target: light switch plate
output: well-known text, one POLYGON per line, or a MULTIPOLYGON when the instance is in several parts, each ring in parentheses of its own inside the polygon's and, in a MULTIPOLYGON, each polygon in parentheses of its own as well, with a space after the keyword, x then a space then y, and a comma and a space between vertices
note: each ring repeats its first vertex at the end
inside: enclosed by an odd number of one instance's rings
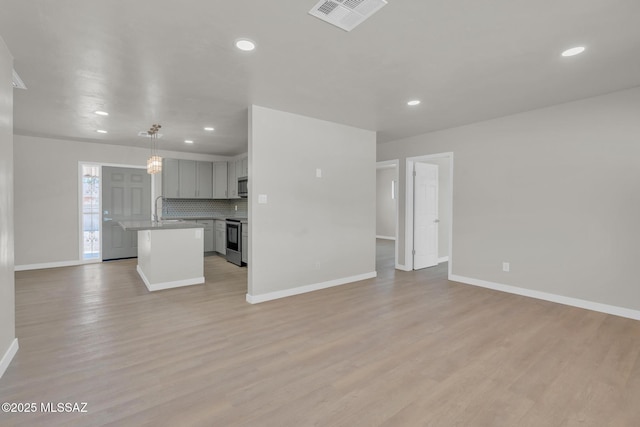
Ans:
POLYGON ((317 178, 321 178, 322 176, 322 169, 318 168, 316 170, 316 176, 317 178))
POLYGON ((267 204, 267 201, 268 199, 266 194, 260 194, 258 197, 258 203, 261 204, 267 204))

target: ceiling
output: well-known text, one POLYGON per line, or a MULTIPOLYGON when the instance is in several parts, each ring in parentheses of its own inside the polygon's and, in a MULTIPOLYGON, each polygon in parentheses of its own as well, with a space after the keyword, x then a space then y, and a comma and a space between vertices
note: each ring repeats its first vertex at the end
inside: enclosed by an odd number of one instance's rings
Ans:
POLYGON ((16 134, 145 147, 149 141, 136 135, 158 122, 163 125, 159 148, 198 153, 232 155, 247 151, 248 106, 254 104, 377 131, 378 143, 633 87, 640 85, 640 0, 493 0, 487 3, 474 0, 389 0, 389 4, 351 32, 343 31, 307 14, 318 0, 281 0, 268 2, 252 0, 107 0, 0 0, 0 34, 15 57, 14 67, 29 90, 15 90, 14 130, 16 134), (257 49, 250 53, 238 51, 233 42, 242 36, 256 41, 257 49), (568 58, 560 57, 563 50, 578 45, 586 46, 584 54, 568 58), (423 101, 414 108, 406 105, 411 98, 423 101), (95 116, 96 109, 110 112, 108 117, 95 116), (203 131, 204 126, 215 126, 215 132, 203 131), (107 134, 97 134, 96 129, 108 130, 107 134))

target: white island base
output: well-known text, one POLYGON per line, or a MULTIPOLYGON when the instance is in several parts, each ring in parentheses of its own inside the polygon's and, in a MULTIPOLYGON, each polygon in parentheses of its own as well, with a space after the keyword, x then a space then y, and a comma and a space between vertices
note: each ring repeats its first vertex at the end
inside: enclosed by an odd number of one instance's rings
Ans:
POLYGON ((175 229, 160 228, 149 230, 138 230, 138 261, 137 270, 149 291, 154 291, 190 285, 201 284, 205 282, 203 253, 204 247, 203 228, 181 228, 175 229))

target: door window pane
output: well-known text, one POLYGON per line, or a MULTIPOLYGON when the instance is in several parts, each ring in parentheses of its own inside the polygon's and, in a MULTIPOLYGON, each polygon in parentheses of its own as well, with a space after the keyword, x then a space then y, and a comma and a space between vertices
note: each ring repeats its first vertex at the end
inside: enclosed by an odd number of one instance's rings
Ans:
POLYGON ((82 218, 82 236, 83 258, 85 260, 100 259, 101 254, 100 227, 100 166, 92 165, 82 165, 82 204, 81 208, 82 218))

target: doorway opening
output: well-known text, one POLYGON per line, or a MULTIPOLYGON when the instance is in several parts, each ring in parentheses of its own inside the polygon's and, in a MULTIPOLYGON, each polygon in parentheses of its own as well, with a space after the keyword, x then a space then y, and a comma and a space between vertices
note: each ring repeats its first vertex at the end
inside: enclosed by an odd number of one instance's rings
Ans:
POLYGON ((408 271, 448 262, 448 274, 451 275, 452 267, 452 240, 453 218, 452 214, 453 186, 453 152, 406 158, 405 248, 405 266, 408 271))
POLYGON ((151 219, 152 201, 153 175, 147 175, 145 167, 125 165, 102 164, 86 162, 79 162, 79 260, 84 263, 99 262, 106 260, 133 257, 137 257, 137 233, 131 231, 125 232, 118 224, 118 220, 147 220, 151 219))
POLYGON ((379 275, 381 271, 394 271, 397 265, 398 253, 398 230, 399 194, 398 190, 399 176, 399 159, 394 160, 377 162, 376 167, 376 269, 379 275))

